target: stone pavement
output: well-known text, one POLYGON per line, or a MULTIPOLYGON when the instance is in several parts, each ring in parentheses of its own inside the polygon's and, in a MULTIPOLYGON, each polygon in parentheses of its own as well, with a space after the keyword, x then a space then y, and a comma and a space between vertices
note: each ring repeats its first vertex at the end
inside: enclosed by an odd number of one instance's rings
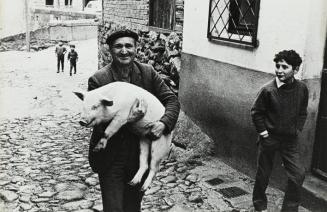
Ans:
MULTIPOLYGON (((22 52, 0 52, 0 112, 0 211, 8 212, 15 211, 70 211, 89 212, 102 210, 101 198, 97 176, 91 170, 87 162, 88 142, 91 131, 78 125, 78 99, 70 92, 75 89, 86 89, 87 78, 93 73, 97 65, 96 51, 97 53, 96 40, 89 40, 75 43, 80 56, 77 75, 70 77, 67 71, 56 75, 56 62, 54 56, 54 48, 32 53, 22 52)), ((172 153, 170 158, 164 161, 158 174, 150 189, 146 191, 142 207, 144 212, 159 211, 181 212, 186 211, 252 211, 251 194, 253 180, 231 168, 216 158, 204 157, 195 158, 190 155, 185 157, 186 152, 176 148, 172 153), (236 187, 230 192, 229 187, 236 187)), ((270 211, 278 211, 283 193, 269 187, 268 192, 270 211)))

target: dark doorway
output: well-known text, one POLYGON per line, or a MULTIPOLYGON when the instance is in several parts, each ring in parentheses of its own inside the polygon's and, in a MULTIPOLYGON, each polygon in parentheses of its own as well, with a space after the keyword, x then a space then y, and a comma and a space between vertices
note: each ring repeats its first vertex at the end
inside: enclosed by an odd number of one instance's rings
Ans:
POLYGON ((316 139, 314 147, 313 164, 313 172, 320 177, 326 180, 327 180, 327 39, 326 37, 325 47, 324 58, 324 62, 321 80, 321 90, 319 108, 317 124, 316 139))

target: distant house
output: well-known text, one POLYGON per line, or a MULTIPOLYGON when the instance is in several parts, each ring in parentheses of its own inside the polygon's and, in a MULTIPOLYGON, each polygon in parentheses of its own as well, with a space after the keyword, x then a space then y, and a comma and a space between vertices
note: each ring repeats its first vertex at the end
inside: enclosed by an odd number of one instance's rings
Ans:
MULTIPOLYGON (((98 16, 94 13, 88 12, 84 12, 84 9, 90 0, 28 0, 28 6, 29 18, 30 30, 35 30, 47 26, 49 22, 56 21, 74 20, 81 19, 94 19, 98 16)), ((0 7, 1 20, 0 23, 0 38, 3 38, 9 36, 26 32, 26 8, 25 1, 19 0, 1 0, 0 7)), ((102 2, 102 0, 98 0, 96 1, 102 2)))
MULTIPOLYGON (((303 80, 310 89, 310 97, 308 110, 309 114, 303 132, 300 137, 302 158, 309 177, 312 173, 319 178, 327 180, 327 73, 327 50, 326 45, 327 31, 327 2, 323 0, 312 1, 308 0, 292 0, 286 1, 280 0, 268 1, 252 0, 248 1, 236 0, 204 0, 202 1, 185 1, 184 12, 183 45, 181 76, 179 95, 182 105, 182 109, 216 142, 216 151, 220 157, 242 170, 253 175, 256 163, 256 134, 250 116, 250 109, 253 101, 260 87, 269 80, 274 78, 274 64, 272 60, 276 52, 286 49, 295 49, 303 57, 304 63, 297 77, 303 80)), ((277 163, 275 179, 280 178, 282 172, 281 163, 277 163)))
MULTIPOLYGON (((84 10, 90 0, 30 0, 29 5, 31 16, 31 21, 32 29, 34 30, 45 27, 49 25, 49 23, 58 23, 58 22, 75 20, 84 19, 96 19, 96 14, 92 12, 84 12, 84 10)), ((96 0, 101 3, 102 0, 96 0)))
POLYGON ((41 8, 44 7, 60 9, 64 9, 72 11, 82 11, 83 9, 86 5, 88 1, 89 0, 30 0, 30 6, 33 7, 41 8))

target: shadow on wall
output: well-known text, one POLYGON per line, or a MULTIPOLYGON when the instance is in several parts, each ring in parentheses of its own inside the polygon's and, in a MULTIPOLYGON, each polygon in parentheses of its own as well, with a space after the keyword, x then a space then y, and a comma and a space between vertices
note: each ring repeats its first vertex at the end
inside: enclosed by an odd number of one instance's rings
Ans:
MULTIPOLYGON (((179 80, 179 76, 181 65, 182 36, 182 35, 175 32, 167 33, 159 33, 152 31, 138 31, 139 37, 139 41, 137 45, 137 55, 136 59, 141 62, 149 64, 153 66, 155 70, 159 73, 166 83, 176 95, 178 94, 179 80)), ((99 26, 99 36, 98 43, 99 49, 98 53, 99 63, 99 68, 103 67, 111 62, 111 57, 109 51, 109 47, 106 43, 106 39, 108 35, 112 32, 118 29, 122 29, 127 28, 121 26, 110 23, 106 23, 99 26)))

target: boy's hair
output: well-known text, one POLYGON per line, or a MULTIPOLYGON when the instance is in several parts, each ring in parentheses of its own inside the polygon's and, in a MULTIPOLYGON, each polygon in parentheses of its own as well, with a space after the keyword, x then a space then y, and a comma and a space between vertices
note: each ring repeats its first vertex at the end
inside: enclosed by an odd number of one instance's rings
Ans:
POLYGON ((76 45, 72 44, 69 46, 75 48, 75 46, 76 45))
POLYGON ((283 60, 289 64, 292 65, 293 69, 301 65, 302 61, 302 59, 299 55, 295 50, 283 50, 276 54, 274 59, 272 60, 276 63, 279 62, 283 60))

